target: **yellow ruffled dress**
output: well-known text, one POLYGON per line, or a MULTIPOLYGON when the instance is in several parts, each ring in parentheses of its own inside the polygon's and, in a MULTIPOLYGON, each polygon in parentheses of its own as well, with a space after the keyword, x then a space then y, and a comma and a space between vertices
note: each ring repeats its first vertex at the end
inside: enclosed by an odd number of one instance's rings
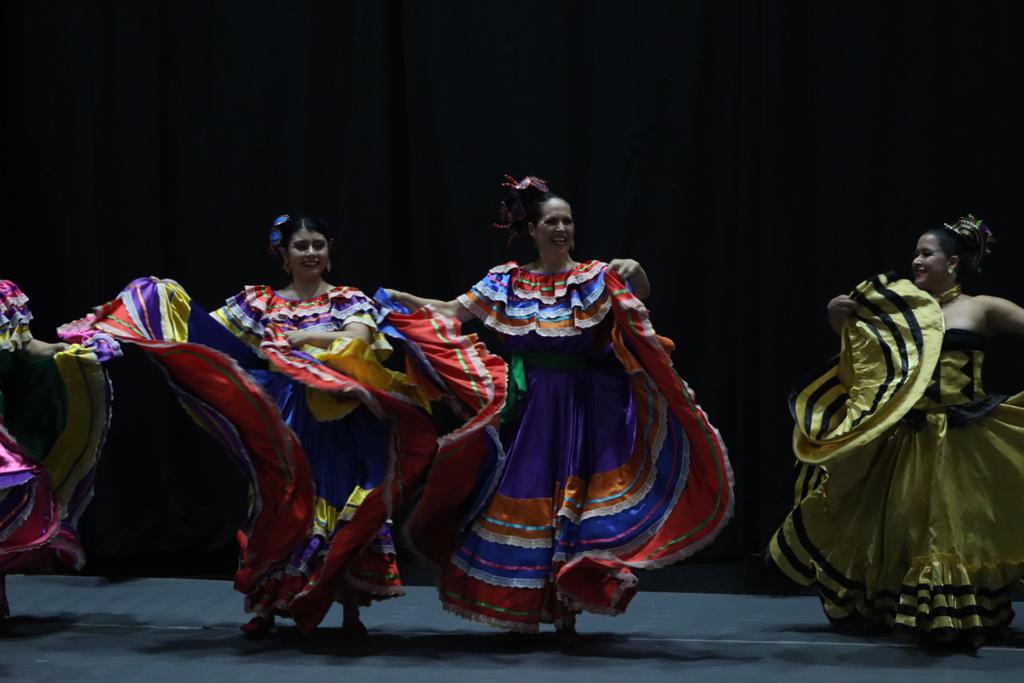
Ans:
POLYGON ((1013 621, 1010 586, 1024 575, 1024 534, 1018 524, 1024 510, 1024 393, 1008 398, 984 393, 981 377, 986 337, 966 330, 944 329, 941 309, 934 299, 906 281, 892 282, 881 276, 859 286, 854 297, 861 303, 854 320, 843 330, 843 349, 834 366, 793 398, 795 454, 802 464, 796 489, 797 503, 769 544, 769 559, 790 578, 804 585, 816 584, 828 619, 834 622, 883 624, 903 633, 944 641, 964 639, 976 645, 1013 621))

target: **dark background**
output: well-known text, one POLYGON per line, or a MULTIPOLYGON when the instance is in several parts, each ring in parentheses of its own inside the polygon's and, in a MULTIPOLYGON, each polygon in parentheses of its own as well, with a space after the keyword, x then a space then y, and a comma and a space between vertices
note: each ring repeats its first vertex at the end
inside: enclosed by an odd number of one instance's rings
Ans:
MULTIPOLYGON (((823 315, 828 300, 882 269, 907 273, 917 234, 969 210, 985 218, 999 240, 973 290, 1024 300, 1019 276, 1022 133, 1017 105, 1024 63, 1020 3, 971 1, 944 3, 695 0, 654 2, 452 1, 271 2, 266 0, 74 2, 26 0, 0 3, 0 227, 0 275, 18 282, 32 297, 36 336, 53 339, 53 327, 114 296, 128 280, 147 273, 177 279, 207 309, 248 283, 285 284, 286 277, 264 251, 270 221, 282 211, 300 210, 324 216, 341 229, 334 257, 334 280, 372 290, 382 284, 446 299, 464 291, 495 263, 531 254, 491 228, 503 173, 540 175, 572 203, 577 222, 577 258, 636 257, 655 285, 649 301, 658 330, 677 341, 676 364, 725 438, 736 474, 736 517, 701 560, 734 561, 758 553, 786 510, 792 473, 786 393, 838 349, 823 315)), ((114 421, 91 507, 81 525, 94 572, 227 573, 233 569, 232 531, 243 515, 245 488, 225 456, 176 406, 157 368, 132 351, 110 369, 115 385, 114 421)), ((988 387, 1012 392, 1024 386, 1018 339, 998 342, 989 364, 988 387)))

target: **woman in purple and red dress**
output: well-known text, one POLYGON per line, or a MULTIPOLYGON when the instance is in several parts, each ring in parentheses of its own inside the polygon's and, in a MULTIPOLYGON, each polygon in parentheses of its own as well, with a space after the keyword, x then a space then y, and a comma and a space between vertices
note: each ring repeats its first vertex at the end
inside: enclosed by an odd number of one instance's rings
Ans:
POLYGON ((541 623, 553 623, 561 640, 575 637, 575 614, 582 610, 612 615, 621 613, 636 592, 637 579, 630 569, 660 567, 685 558, 712 541, 730 517, 733 505, 732 473, 720 435, 694 401, 692 392, 671 367, 671 342, 655 334, 641 300, 651 291, 647 275, 635 260, 575 261, 572 255, 575 228, 570 205, 535 176, 521 180, 506 179, 499 225, 534 241, 538 256, 528 264, 506 263, 494 268, 466 293, 451 301, 428 300, 403 292, 389 291, 397 302, 448 321, 459 334, 459 323, 476 318, 503 336, 510 358, 498 453, 470 470, 439 476, 440 456, 423 498, 440 500, 466 476, 473 482, 460 508, 462 524, 446 529, 412 515, 409 531, 417 550, 441 566, 440 597, 445 609, 471 620, 514 631, 535 632, 541 623))
POLYGON ((4 583, 6 574, 48 572, 64 568, 80 569, 86 559, 76 529, 79 518, 92 496, 95 468, 109 423, 110 394, 107 378, 99 362, 117 351, 110 338, 100 337, 85 346, 42 342, 30 333, 31 314, 26 296, 12 281, 0 280, 0 621, 10 614, 4 583))
MULTIPOLYGON (((270 250, 291 277, 285 289, 250 285, 210 315, 196 305, 176 282, 141 277, 87 320, 89 327, 144 348, 167 370, 173 389, 192 416, 222 441, 253 485, 251 517, 239 535, 243 563, 236 577, 236 588, 246 595, 246 609, 256 614, 242 630, 255 637, 272 629, 275 615, 293 617, 292 602, 298 594, 316 589, 325 596, 324 612, 335 599, 344 605, 343 635, 360 638, 367 633, 359 618, 359 604, 403 594, 389 524, 385 523, 396 495, 372 496, 374 514, 360 516, 359 531, 348 527, 374 489, 401 476, 402 467, 413 473, 425 467, 437 446, 424 395, 403 375, 380 364, 393 349, 377 327, 377 305, 357 288, 329 284, 331 238, 328 226, 320 218, 279 216, 271 231, 270 250), (341 568, 327 579, 320 571, 339 534, 352 547, 341 568)), ((318 624, 322 614, 306 623, 307 630, 318 624)))

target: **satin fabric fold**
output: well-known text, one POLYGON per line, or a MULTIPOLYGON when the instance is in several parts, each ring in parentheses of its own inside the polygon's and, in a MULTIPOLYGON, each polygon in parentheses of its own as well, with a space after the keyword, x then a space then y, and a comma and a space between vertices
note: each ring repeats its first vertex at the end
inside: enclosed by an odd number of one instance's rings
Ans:
POLYGON ((683 559, 711 541, 731 516, 733 477, 721 439, 674 370, 667 353, 670 343, 655 335, 645 309, 619 278, 599 262, 587 262, 571 273, 547 276, 526 273, 511 263, 496 268, 458 302, 506 336, 510 353, 554 353, 586 356, 560 367, 526 367, 528 389, 520 416, 501 429, 501 439, 487 441, 488 449, 461 460, 443 474, 435 463, 424 497, 449 500, 444 526, 415 516, 410 529, 419 549, 441 567, 440 597, 445 608, 465 618, 512 630, 532 631, 543 621, 559 622, 566 613, 580 609, 615 615, 625 609, 637 589, 632 567, 656 567, 683 559))
POLYGON ((52 571, 64 568, 81 569, 86 558, 76 529, 79 519, 92 497, 95 471, 110 422, 111 390, 100 360, 118 352, 115 344, 103 337, 84 344, 73 344, 49 358, 19 358, 13 353, 32 339, 28 326, 31 316, 27 297, 10 281, 0 281, 0 575, 20 571, 52 571))
MULTIPOLYGON (((1024 393, 1008 398, 985 394, 981 381, 985 337, 973 332, 944 328, 941 310, 931 296, 910 284, 872 278, 857 289, 871 296, 887 294, 885 304, 859 311, 859 319, 843 328, 840 387, 871 387, 880 400, 864 404, 880 419, 853 423, 838 410, 820 424, 847 424, 840 447, 810 443, 799 421, 803 416, 818 421, 818 408, 796 412, 795 454, 801 461, 794 507, 769 543, 768 560, 796 582, 817 587, 827 617, 838 624, 887 626, 898 634, 941 641, 961 639, 977 645, 1012 622, 1010 586, 1024 575, 1024 538, 1014 522, 1024 511, 1021 494, 1024 474, 1024 393), (888 325, 882 313, 898 309, 903 320, 918 322, 919 357, 936 361, 898 366, 900 346, 891 335, 883 345, 876 331, 888 325), (903 377, 902 390, 890 389, 903 377), (877 378, 891 378, 891 384, 878 383, 877 378), (848 345, 861 351, 847 354, 848 345)), ((910 327, 905 327, 904 349, 914 346, 910 327)), ((815 395, 810 386, 799 394, 815 395)))
MULTIPOLYGON (((316 418, 351 420, 360 410, 385 427, 386 469, 382 482, 324 515, 338 514, 346 520, 333 536, 320 563, 288 599, 287 612, 304 632, 315 628, 337 597, 339 581, 378 572, 361 559, 393 512, 405 503, 425 478, 440 446, 420 390, 411 391, 382 369, 373 368, 357 343, 325 350, 291 348, 281 328, 261 323, 252 308, 274 293, 254 288, 248 289, 211 317, 193 306, 187 294, 173 281, 142 278, 131 283, 117 299, 96 310, 89 327, 141 347, 163 366, 181 401, 193 416, 224 444, 254 487, 251 515, 239 535, 243 563, 235 578, 236 589, 253 597, 266 591, 270 577, 304 541, 317 512, 310 465, 294 432, 287 427, 276 403, 255 378, 269 370, 285 387, 301 386, 320 395, 306 404, 316 418)), ((500 389, 487 385, 495 378, 475 364, 488 363, 499 374, 500 359, 493 358, 473 339, 461 338, 433 316, 395 314, 382 321, 381 328, 408 346, 408 375, 429 395, 460 396, 469 403, 467 426, 439 440, 442 451, 459 448, 485 428, 503 402, 503 374, 500 389), (490 400, 494 409, 481 410, 490 400)), ((355 290, 340 288, 337 293, 345 316, 323 308, 324 321, 365 314, 376 306, 355 290)), ((386 353, 384 338, 375 337, 371 353, 386 353)), ((305 312, 316 317, 321 306, 314 301, 305 312)), ((306 549, 319 554, 324 545, 306 549)))

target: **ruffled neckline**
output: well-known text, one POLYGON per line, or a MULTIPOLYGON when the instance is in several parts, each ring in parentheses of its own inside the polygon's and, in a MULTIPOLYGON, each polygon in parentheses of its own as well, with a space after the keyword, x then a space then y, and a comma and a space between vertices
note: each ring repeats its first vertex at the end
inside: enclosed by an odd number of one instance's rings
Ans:
POLYGON ((539 272, 528 269, 515 261, 510 263, 516 263, 516 267, 524 274, 546 277, 555 277, 566 276, 578 269, 584 262, 578 262, 571 268, 567 270, 550 273, 539 272))
POLYGON ((567 295, 574 287, 585 284, 602 273, 607 264, 596 259, 578 263, 570 270, 557 273, 539 273, 528 271, 516 262, 511 261, 492 268, 488 274, 509 275, 509 285, 515 296, 521 299, 536 299, 547 304, 553 304, 567 295))
POLYGON ((341 306, 346 308, 350 305, 368 305, 372 308, 369 297, 356 288, 350 286, 338 285, 317 296, 304 299, 292 299, 281 295, 278 291, 267 285, 250 285, 243 289, 242 295, 248 304, 258 310, 268 313, 278 310, 286 310, 300 312, 313 312, 320 311, 341 306))
POLYGON ((277 301, 289 304, 302 304, 313 305, 339 297, 350 298, 355 294, 363 296, 361 292, 352 287, 341 285, 333 286, 321 294, 311 297, 300 299, 291 298, 284 296, 277 290, 267 285, 254 285, 245 287, 246 292, 252 291, 258 296, 267 298, 272 301, 277 301))
POLYGON ((279 290, 270 289, 271 298, 284 302, 293 303, 316 302, 328 298, 333 290, 338 288, 334 287, 319 295, 302 299, 295 299, 282 295, 279 290))
POLYGON ((608 264, 595 260, 581 263, 566 273, 532 273, 523 269, 515 262, 509 262, 495 267, 469 291, 458 298, 459 303, 469 310, 487 326, 507 335, 520 335, 532 333, 548 337, 579 335, 584 329, 598 325, 610 308, 611 302, 604 284, 603 274, 608 264))
POLYGON ((245 287, 240 293, 228 299, 225 306, 230 316, 236 320, 238 326, 248 329, 261 336, 264 330, 264 322, 274 320, 280 322, 288 320, 301 324, 322 324, 342 322, 353 314, 364 313, 375 319, 377 308, 371 299, 354 287, 338 286, 318 296, 301 300, 287 299, 279 296, 274 289, 266 285, 251 285, 245 287))

